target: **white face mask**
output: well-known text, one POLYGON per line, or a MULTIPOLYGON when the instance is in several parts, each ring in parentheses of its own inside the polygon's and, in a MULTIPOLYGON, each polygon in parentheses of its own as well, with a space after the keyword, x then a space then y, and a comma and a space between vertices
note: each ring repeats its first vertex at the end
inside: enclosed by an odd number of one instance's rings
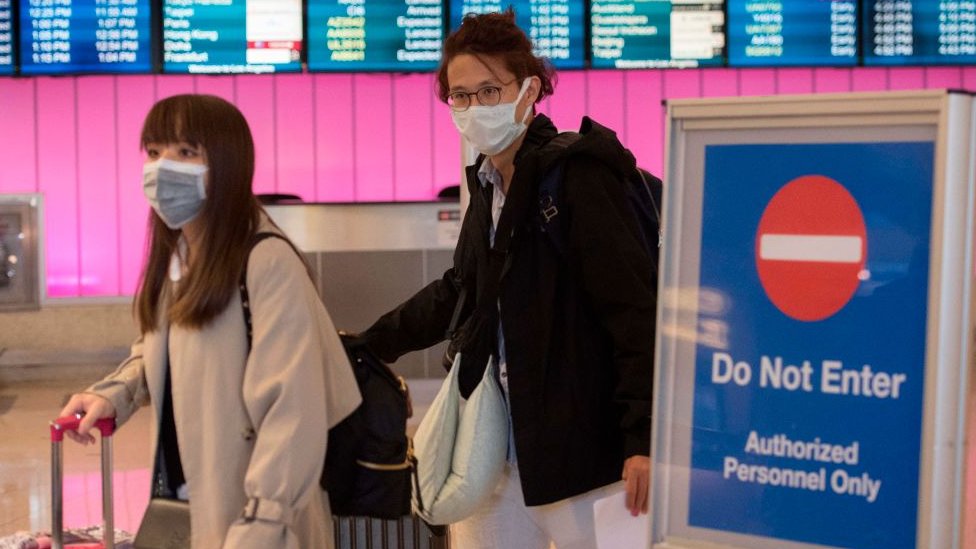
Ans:
POLYGON ((206 197, 205 184, 206 165, 181 162, 165 159, 161 159, 145 164, 143 172, 143 191, 149 203, 166 225, 172 229, 179 229, 198 215, 202 208, 206 197))
POLYGON ((527 107, 521 121, 515 122, 516 107, 528 89, 532 78, 525 78, 517 98, 512 103, 502 103, 492 106, 472 105, 465 111, 452 111, 452 118, 460 134, 477 150, 483 154, 490 156, 495 155, 506 149, 527 129, 525 122, 531 112, 531 108, 527 107))

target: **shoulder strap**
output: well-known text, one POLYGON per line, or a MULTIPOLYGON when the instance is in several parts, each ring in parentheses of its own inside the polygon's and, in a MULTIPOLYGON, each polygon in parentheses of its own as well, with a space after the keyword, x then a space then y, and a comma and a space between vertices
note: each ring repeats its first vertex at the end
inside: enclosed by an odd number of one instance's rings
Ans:
POLYGON ((657 260, 659 252, 657 251, 663 246, 663 229, 661 223, 661 213, 659 205, 663 194, 663 183, 661 179, 655 176, 645 169, 638 167, 636 171, 642 183, 642 187, 648 198, 654 214, 653 222, 657 237, 656 244, 651 242, 647 242, 649 251, 654 259, 655 274, 657 272, 658 266, 657 260))
POLYGON ((303 256, 293 243, 281 234, 270 232, 259 232, 253 236, 246 255, 239 279, 239 287, 244 319, 245 323, 248 351, 251 349, 253 336, 252 316, 249 304, 249 294, 246 283, 246 279, 250 256, 257 244, 268 238, 277 238, 282 240, 287 243, 301 260, 305 263, 303 256))
POLYGON ((566 252, 566 239, 562 233, 563 229, 562 224, 552 222, 559 213, 559 198, 565 167, 563 153, 567 148, 581 139, 582 135, 577 132, 568 131, 560 133, 546 144, 542 149, 542 169, 544 174, 539 183, 539 206, 542 219, 542 230, 547 233, 560 255, 564 256, 566 252))

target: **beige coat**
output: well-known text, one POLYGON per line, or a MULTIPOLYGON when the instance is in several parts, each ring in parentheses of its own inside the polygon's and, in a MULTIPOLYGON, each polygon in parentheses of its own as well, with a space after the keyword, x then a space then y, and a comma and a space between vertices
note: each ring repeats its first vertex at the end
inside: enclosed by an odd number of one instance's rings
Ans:
POLYGON ((204 329, 196 330, 164 325, 134 343, 130 357, 112 374, 88 389, 109 399, 114 404, 120 426, 141 406, 150 403, 154 415, 153 452, 155 456, 167 364, 171 365, 174 417, 191 506, 192 547, 197 548, 333 548, 331 518, 325 493, 318 487, 329 428, 345 417, 361 402, 359 392, 336 330, 301 262, 287 243, 274 237, 261 241, 252 251, 247 277, 253 321, 253 347, 248 357, 242 308, 237 292, 225 311, 204 329), (257 498, 259 520, 242 520, 242 511, 251 498, 257 498))

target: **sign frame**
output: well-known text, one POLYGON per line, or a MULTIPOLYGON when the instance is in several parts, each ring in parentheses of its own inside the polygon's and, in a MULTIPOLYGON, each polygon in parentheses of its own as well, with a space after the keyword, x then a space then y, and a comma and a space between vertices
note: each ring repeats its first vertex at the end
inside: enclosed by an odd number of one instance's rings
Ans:
POLYGON ((702 236, 705 146, 734 144, 857 143, 931 141, 934 145, 929 274, 925 331, 925 356, 916 534, 916 547, 959 547, 976 540, 976 521, 966 514, 965 492, 976 492, 976 474, 966 470, 967 458, 974 454, 967 444, 966 431, 976 426, 966 415, 976 408, 970 396, 973 337, 974 207, 976 192, 972 165, 976 111, 972 95, 936 90, 913 92, 864 93, 673 100, 667 106, 664 228, 659 299, 652 448, 652 548, 749 548, 820 549, 834 546, 696 527, 688 524, 690 457, 696 343, 706 337, 698 323, 699 308, 715 305, 716 297, 699 286, 702 236))

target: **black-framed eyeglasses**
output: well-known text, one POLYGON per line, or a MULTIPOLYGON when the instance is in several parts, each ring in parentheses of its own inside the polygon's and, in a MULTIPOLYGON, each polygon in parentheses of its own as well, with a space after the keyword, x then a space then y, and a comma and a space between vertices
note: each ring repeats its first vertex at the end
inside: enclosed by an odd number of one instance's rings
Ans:
POLYGON ((466 92, 458 91, 452 92, 448 95, 447 102, 451 109, 458 112, 467 110, 471 105, 471 97, 476 96, 480 106, 493 106, 498 105, 501 99, 501 95, 502 87, 496 86, 485 86, 474 92, 466 92))

